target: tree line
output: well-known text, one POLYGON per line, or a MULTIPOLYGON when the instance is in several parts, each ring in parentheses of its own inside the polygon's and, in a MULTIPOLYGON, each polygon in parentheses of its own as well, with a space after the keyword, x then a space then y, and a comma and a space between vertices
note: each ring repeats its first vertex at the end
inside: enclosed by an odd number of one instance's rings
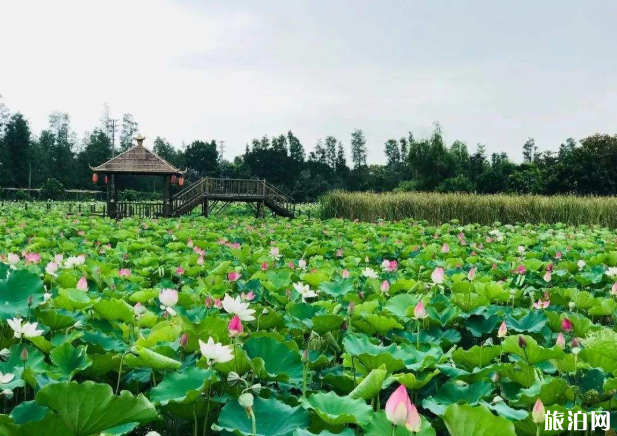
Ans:
MULTIPOLYGON (((153 151, 178 168, 187 169, 187 182, 206 176, 238 178, 264 178, 292 194, 296 201, 312 201, 331 189, 343 189, 355 191, 417 191, 540 194, 617 195, 617 135, 596 134, 577 141, 571 138, 562 143, 557 152, 539 151, 533 139, 529 138, 521 147, 523 162, 515 163, 504 153, 487 154, 485 146, 478 143, 472 153, 464 142, 456 140, 448 146, 444 141, 440 125, 436 122, 430 136, 419 139, 411 133, 384 141, 385 164, 370 164, 367 160, 367 143, 362 129, 353 130, 349 139, 349 150, 341 139, 330 136, 318 140, 311 151, 307 151, 299 138, 292 132, 252 139, 246 146, 244 153, 231 160, 220 159, 216 141, 195 140, 187 145, 175 146, 159 135, 153 140, 153 151)), ((99 124, 80 138, 72 129, 68 113, 55 112, 50 115, 48 127, 37 135, 33 134, 26 118, 18 112, 12 114, 0 98, 0 186, 23 188, 44 186, 50 180, 66 189, 93 189, 90 168, 131 147, 139 126, 130 113, 123 115, 117 142, 113 148, 109 109, 105 107, 99 124)), ((160 190, 162 181, 154 177, 123 180, 121 188, 128 192, 152 193, 160 190)))

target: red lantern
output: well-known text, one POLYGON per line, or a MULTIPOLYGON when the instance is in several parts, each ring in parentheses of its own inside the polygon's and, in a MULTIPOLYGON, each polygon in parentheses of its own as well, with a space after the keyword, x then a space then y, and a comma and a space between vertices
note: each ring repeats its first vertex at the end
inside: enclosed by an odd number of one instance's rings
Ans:
POLYGON ((183 186, 184 182, 184 178, 182 177, 181 176, 178 180, 178 184, 179 186, 183 186))
POLYGON ((104 179, 105 184, 108 184, 108 176, 106 175, 104 179))
POLYGON ((98 175, 97 173, 93 173, 92 177, 92 181, 95 185, 98 181, 98 175))
POLYGON ((171 184, 175 184, 176 183, 176 179, 177 179, 176 175, 172 175, 171 178, 171 184))

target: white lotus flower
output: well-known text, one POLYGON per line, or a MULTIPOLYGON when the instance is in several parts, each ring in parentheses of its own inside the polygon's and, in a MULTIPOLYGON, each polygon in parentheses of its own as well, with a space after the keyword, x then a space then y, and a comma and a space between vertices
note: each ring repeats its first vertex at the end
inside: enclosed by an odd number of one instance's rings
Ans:
POLYGON ((85 256, 83 255, 79 255, 81 256, 69 257, 65 262, 65 268, 72 268, 76 266, 83 265, 85 261, 85 256))
POLYGON ((376 272, 372 269, 368 267, 362 271, 362 275, 365 277, 373 279, 376 279, 378 276, 376 272))
POLYGON ((4 373, 0 372, 0 373, 0 384, 6 384, 11 382, 15 377, 15 375, 11 373, 2 374, 4 373))
POLYGON ((309 285, 307 284, 303 284, 302 282, 298 282, 293 284, 294 289, 301 295, 303 301, 304 301, 308 298, 314 298, 318 296, 318 295, 315 291, 311 290, 309 285))
POLYGON ((199 341, 200 350, 202 354, 206 359, 209 366, 217 363, 225 363, 233 359, 234 357, 231 347, 224 345, 220 343, 215 343, 211 336, 206 343, 200 340, 199 341))
POLYGON ((256 312, 254 309, 249 309, 249 302, 243 302, 241 297, 239 296, 234 299, 226 294, 224 298, 222 303, 224 310, 228 313, 232 315, 236 315, 243 321, 251 321, 256 318, 252 315, 256 312))
POLYGON ((580 270, 581 270, 585 267, 586 263, 584 260, 580 259, 577 263, 577 265, 579 269, 580 270))
POLYGON ((14 337, 19 338, 23 337, 30 338, 41 336, 43 334, 43 330, 37 330, 38 322, 32 323, 27 322, 22 325, 23 319, 19 318, 8 319, 7 322, 14 332, 14 337))
POLYGON ((160 308, 165 311, 169 313, 170 315, 175 316, 176 312, 173 307, 178 301, 178 291, 171 289, 162 289, 159 295, 159 299, 162 304, 161 304, 160 308))
POLYGON ((606 275, 612 278, 617 276, 617 267, 609 267, 606 272, 606 275))
POLYGON ((54 262, 49 262, 46 267, 45 269, 46 273, 53 276, 57 276, 56 272, 58 268, 58 264, 54 262))
POLYGON ((20 258, 18 254, 10 253, 9 252, 7 259, 8 257, 8 262, 10 266, 14 268, 16 264, 20 261, 20 258))

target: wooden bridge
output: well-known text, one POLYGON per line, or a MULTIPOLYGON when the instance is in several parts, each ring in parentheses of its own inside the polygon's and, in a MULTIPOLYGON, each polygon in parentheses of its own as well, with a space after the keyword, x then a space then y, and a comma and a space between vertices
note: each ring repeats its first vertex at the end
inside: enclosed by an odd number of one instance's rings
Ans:
POLYGON ((244 202, 252 206, 256 216, 262 218, 265 214, 265 206, 279 216, 294 218, 295 205, 291 197, 285 194, 265 180, 212 178, 206 177, 190 185, 170 198, 169 216, 180 216, 188 213, 201 204, 203 216, 208 216, 212 213, 218 213, 234 202, 244 202))

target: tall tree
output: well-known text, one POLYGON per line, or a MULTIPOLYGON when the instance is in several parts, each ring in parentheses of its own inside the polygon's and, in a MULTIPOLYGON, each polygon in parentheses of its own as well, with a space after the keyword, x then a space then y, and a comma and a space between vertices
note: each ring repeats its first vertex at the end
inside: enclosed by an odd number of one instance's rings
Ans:
POLYGON ((67 113, 57 112, 53 112, 49 117, 49 129, 55 140, 54 144, 49 154, 52 167, 52 176, 59 180, 65 187, 74 186, 75 180, 74 170, 75 157, 74 148, 77 141, 76 136, 70 126, 70 117, 67 113))
POLYGON ((290 155, 291 159, 297 162, 304 162, 305 158, 305 151, 303 146, 299 139, 293 134, 291 130, 287 134, 290 155))
POLYGON ((3 168, 3 171, 12 172, 12 181, 16 187, 27 188, 29 185, 29 177, 31 173, 31 158, 32 156, 30 131, 28 123, 21 113, 16 113, 10 117, 5 129, 5 132, 3 141, 7 152, 10 158, 10 168, 3 168))
POLYGON ((185 159, 186 165, 199 173, 201 177, 208 175, 217 175, 219 171, 219 155, 215 141, 207 142, 197 140, 188 145, 185 151, 185 159))
POLYGON ((400 163, 401 159, 401 155, 399 147, 397 141, 394 139, 388 139, 385 144, 385 154, 387 158, 387 165, 390 167, 394 167, 400 163))
POLYGON ((535 140, 532 138, 528 138, 528 139, 523 146, 523 159, 524 163, 532 163, 534 160, 535 156, 537 152, 537 148, 535 144, 535 140))
POLYGON ((122 129, 120 137, 120 151, 122 152, 127 150, 133 146, 133 140, 138 131, 138 124, 130 113, 124 113, 122 119, 122 129))
POLYGON ((351 148, 352 160, 355 169, 362 167, 367 165, 367 161, 366 140, 363 131, 357 128, 352 134, 351 144, 351 148))
POLYGON ((332 169, 336 168, 337 145, 337 141, 335 137, 331 136, 327 136, 325 142, 325 152, 326 162, 332 169))

